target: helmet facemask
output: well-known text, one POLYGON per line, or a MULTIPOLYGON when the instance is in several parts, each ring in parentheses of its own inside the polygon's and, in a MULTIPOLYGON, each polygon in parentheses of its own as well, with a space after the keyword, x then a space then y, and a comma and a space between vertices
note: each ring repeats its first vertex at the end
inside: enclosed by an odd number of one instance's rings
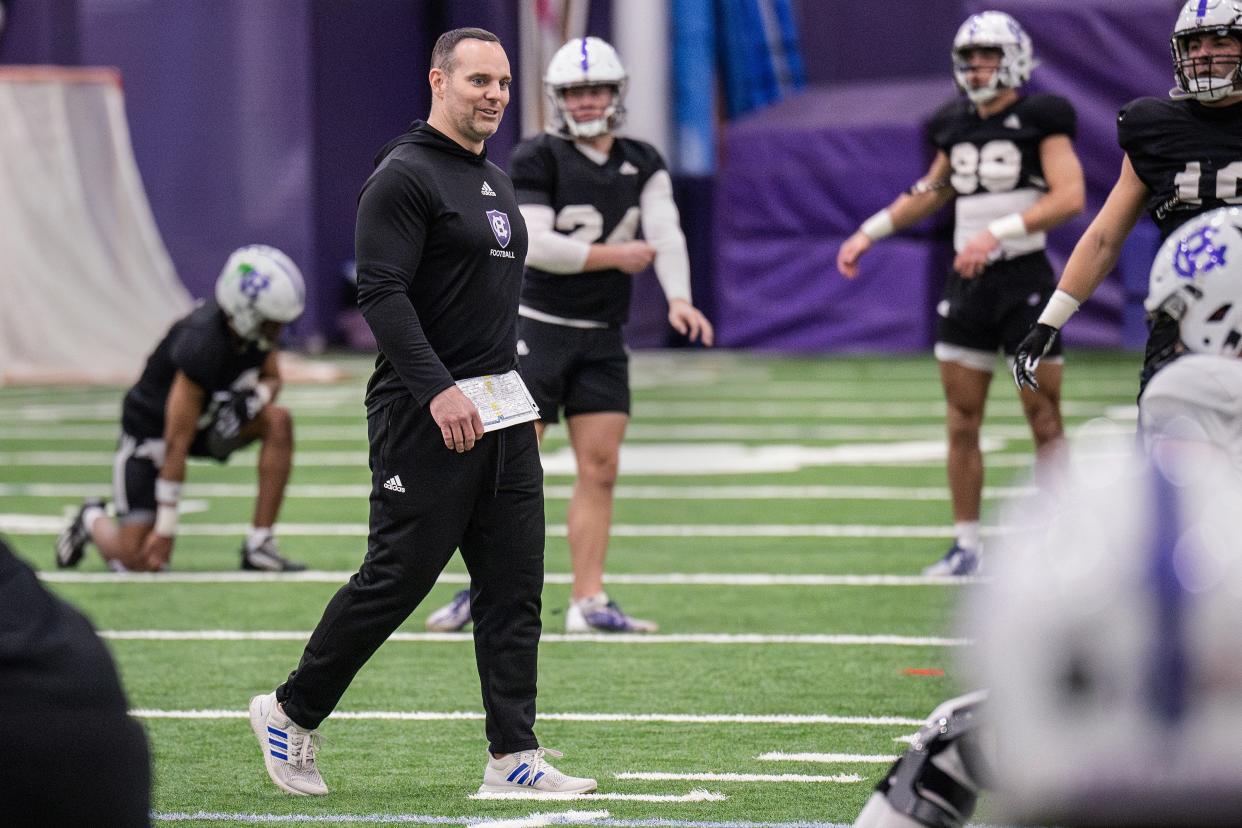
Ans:
POLYGON ((625 81, 613 84, 593 83, 553 87, 549 85, 548 94, 555 113, 555 131, 576 138, 590 138, 614 132, 624 120, 625 111, 621 102, 624 93, 625 81), (599 117, 588 121, 578 121, 573 117, 565 100, 566 91, 593 86, 605 86, 611 88, 612 98, 599 117))
POLYGON ((1242 93, 1242 29, 1231 28, 1204 28, 1175 33, 1170 42, 1172 50, 1177 86, 1168 93, 1175 99, 1193 98, 1200 101, 1211 102, 1242 93), (1191 56, 1191 39, 1203 36, 1230 36, 1238 46, 1238 51, 1232 54, 1224 54, 1191 56))
POLYGON ((1013 88, 1013 84, 1002 79, 1002 75, 1009 75, 1005 70, 1006 62, 1004 48, 978 45, 973 45, 953 51, 954 79, 972 103, 979 105, 991 101, 999 94, 1002 87, 1013 88), (982 86, 974 86, 970 80, 972 68, 979 52, 990 51, 1000 56, 1000 61, 993 71, 987 83, 982 86))

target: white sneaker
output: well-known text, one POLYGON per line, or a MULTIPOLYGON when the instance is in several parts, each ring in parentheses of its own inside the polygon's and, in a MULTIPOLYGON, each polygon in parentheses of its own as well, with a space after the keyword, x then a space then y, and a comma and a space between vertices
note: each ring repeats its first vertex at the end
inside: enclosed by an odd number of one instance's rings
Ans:
POLYGON ((450 603, 438 609, 427 617, 425 624, 426 629, 435 632, 459 632, 472 621, 470 595, 469 589, 464 589, 456 592, 450 603))
POLYGON ((328 789, 316 767, 315 753, 319 740, 318 731, 301 728, 292 722, 281 710, 273 693, 252 697, 249 707, 249 716, 252 729, 260 745, 269 777, 282 790, 295 795, 326 795, 328 789))
POLYGON ((578 601, 572 601, 566 615, 566 633, 575 633, 611 632, 619 633, 653 633, 658 631, 658 626, 655 622, 629 616, 603 591, 594 596, 578 601))
POLYGON ((498 759, 489 753, 483 783, 478 790, 479 794, 500 794, 518 792, 532 795, 547 794, 583 794, 595 791, 598 787, 595 779, 567 776, 548 763, 544 757, 550 755, 558 758, 564 756, 560 751, 541 747, 537 749, 510 754, 498 759))

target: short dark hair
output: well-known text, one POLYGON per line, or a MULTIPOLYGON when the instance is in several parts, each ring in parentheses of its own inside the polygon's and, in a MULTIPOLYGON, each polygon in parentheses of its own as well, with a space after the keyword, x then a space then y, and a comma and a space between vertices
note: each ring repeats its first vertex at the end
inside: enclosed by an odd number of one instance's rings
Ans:
POLYGON ((462 40, 473 39, 489 42, 500 43, 500 39, 494 34, 484 29, 472 27, 465 27, 451 30, 442 34, 437 40, 432 51, 431 62, 432 68, 438 68, 446 74, 451 74, 454 68, 454 51, 456 47, 462 40))

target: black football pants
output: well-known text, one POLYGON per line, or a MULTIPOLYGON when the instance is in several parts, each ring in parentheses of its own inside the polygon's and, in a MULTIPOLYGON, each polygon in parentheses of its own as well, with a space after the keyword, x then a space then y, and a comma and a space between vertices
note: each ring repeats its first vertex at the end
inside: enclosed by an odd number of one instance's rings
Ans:
POLYGON ((286 713, 298 726, 315 729, 331 712, 360 668, 426 596, 458 547, 470 574, 475 651, 490 750, 501 754, 537 748, 534 732, 544 544, 543 474, 533 424, 525 423, 485 435, 471 451, 459 454, 445 447, 441 433, 427 409, 403 397, 368 415, 372 483, 368 550, 359 571, 332 597, 294 672, 276 694, 286 713))

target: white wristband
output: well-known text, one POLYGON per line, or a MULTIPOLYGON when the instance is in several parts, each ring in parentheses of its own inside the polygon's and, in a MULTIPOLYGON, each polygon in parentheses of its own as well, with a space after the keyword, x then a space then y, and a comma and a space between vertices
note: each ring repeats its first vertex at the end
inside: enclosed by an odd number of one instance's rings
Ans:
POLYGON ((178 510, 176 505, 161 504, 157 506, 154 533, 163 537, 175 537, 178 526, 178 510))
POLYGON ((1080 302, 1070 294, 1059 289, 1053 293, 1038 319, 1038 322, 1055 328, 1060 329, 1080 307, 1080 302))
POLYGON ((987 229, 997 240, 1016 239, 1026 236, 1028 231, 1020 213, 1012 213, 993 220, 987 225, 987 229))
POLYGON ((263 408, 272 402, 273 394, 272 390, 268 384, 260 382, 254 387, 254 392, 260 401, 263 408))
POLYGON ((874 241, 891 235, 895 230, 890 211, 886 208, 881 210, 867 219, 858 230, 874 241))
POLYGON ((155 485, 155 498, 157 503, 161 505, 167 505, 175 507, 180 499, 182 488, 182 483, 161 478, 157 478, 155 485))

